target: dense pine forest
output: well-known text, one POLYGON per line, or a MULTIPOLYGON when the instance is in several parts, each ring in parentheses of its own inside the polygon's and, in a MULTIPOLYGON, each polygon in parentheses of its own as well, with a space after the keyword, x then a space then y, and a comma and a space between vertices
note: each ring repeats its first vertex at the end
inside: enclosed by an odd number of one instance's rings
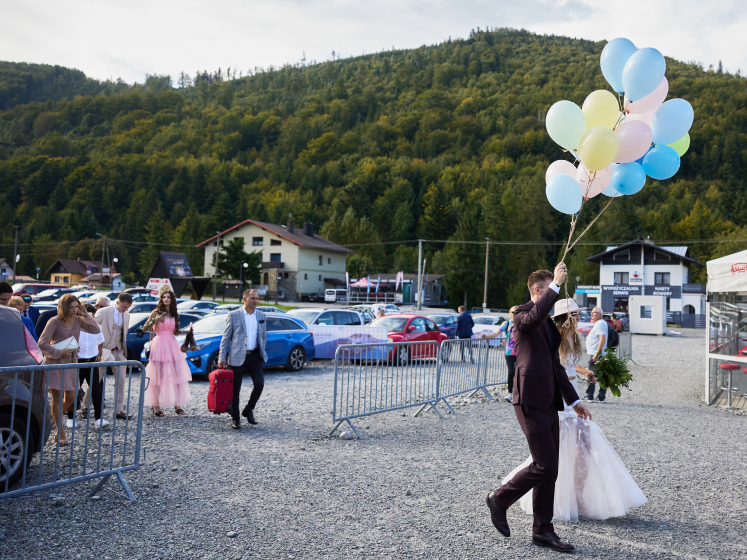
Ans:
MULTIPOLYGON (((356 250, 347 265, 352 274, 417 270, 417 238, 430 240, 425 246, 428 273, 447 273, 447 286, 452 293, 468 292, 470 305, 481 303, 485 245, 446 242, 491 240, 489 305, 504 307, 520 300, 528 271, 555 263, 569 229, 568 218, 554 211, 546 201, 544 174, 549 162, 566 156, 544 131, 544 114, 555 101, 569 99, 580 105, 590 91, 609 88, 600 71, 599 57, 605 43, 499 29, 473 32, 469 38, 421 48, 251 71, 248 76, 228 69, 178 76, 147 76, 144 85, 93 81, 77 70, 34 64, 0 62, 0 256, 11 259, 16 225, 20 244, 19 274, 34 275, 60 257, 101 259, 101 235, 110 238, 109 250, 131 282, 148 274, 158 250, 177 249, 188 252, 195 273, 202 271, 202 252, 193 245, 246 218, 285 224, 290 213, 296 223, 313 222, 321 234, 356 250)), ((702 261, 747 247, 747 150, 747 82, 739 75, 667 59, 670 96, 688 99, 695 109, 692 143, 675 178, 664 182, 649 181, 641 193, 616 200, 572 254, 569 265, 571 279, 595 283, 599 268, 583 258, 602 251, 606 244, 648 237, 657 243, 688 240, 692 256, 702 261)), ((579 228, 584 228, 605 201, 597 197, 583 208, 579 228)), ((704 281, 705 270, 694 270, 695 280, 704 281)))

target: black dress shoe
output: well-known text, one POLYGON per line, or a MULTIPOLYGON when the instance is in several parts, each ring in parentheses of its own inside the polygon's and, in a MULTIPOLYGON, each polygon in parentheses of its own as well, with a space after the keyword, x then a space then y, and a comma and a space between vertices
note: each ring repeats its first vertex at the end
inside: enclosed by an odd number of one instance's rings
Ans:
POLYGON ((240 418, 234 417, 232 420, 232 428, 235 429, 241 429, 240 418))
POLYGON ((542 534, 533 534, 533 544, 539 546, 546 547, 559 552, 568 553, 575 551, 575 547, 571 544, 562 542, 556 534, 553 531, 542 534))
POLYGON ((246 409, 242 412, 242 416, 243 416, 247 419, 248 423, 253 425, 257 425, 258 423, 255 418, 252 410, 246 410, 246 409))
POLYGON ((498 504, 495 498, 495 492, 492 492, 487 495, 486 502, 491 512, 491 520, 496 529, 505 537, 510 537, 510 530, 506 516, 506 510, 498 504))

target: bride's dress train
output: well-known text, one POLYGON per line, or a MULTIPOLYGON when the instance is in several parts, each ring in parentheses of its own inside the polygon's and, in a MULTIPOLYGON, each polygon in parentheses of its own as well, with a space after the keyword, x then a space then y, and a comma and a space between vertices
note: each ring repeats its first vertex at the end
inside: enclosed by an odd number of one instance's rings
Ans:
MULTIPOLYGON (((555 487, 554 510, 554 521, 578 521, 579 516, 587 518, 603 520, 626 515, 631 509, 647 503, 646 498, 601 430, 594 422, 578 418, 571 406, 565 405, 564 411, 559 412, 560 435, 559 450, 559 469, 555 487)), ((532 492, 523 496, 519 502, 521 509, 532 515, 532 492)), ((577 388, 575 367, 577 362, 564 366, 572 384, 577 388)), ((513 470, 501 483, 506 484, 515 474, 529 465, 532 461, 531 455, 525 462, 513 470)))

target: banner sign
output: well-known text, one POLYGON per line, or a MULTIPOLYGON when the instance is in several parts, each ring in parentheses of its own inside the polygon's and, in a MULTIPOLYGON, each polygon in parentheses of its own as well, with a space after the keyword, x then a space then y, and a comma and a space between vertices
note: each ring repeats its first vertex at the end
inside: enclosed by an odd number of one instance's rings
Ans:
POLYGON ((149 289, 152 296, 159 297, 163 291, 169 290, 173 292, 173 287, 171 284, 169 279, 165 278, 150 278, 146 285, 146 289, 149 289))
MULTIPOLYGON (((500 325, 491 325, 475 324, 473 327, 473 334, 472 338, 481 338, 480 334, 490 334, 500 330, 500 325)), ((505 333, 502 333, 497 337, 488 341, 489 346, 500 347, 505 339, 505 333)))
MULTIPOLYGON (((333 359, 338 346, 346 344, 382 344, 387 342, 388 334, 386 328, 380 327, 354 326, 314 325, 308 328, 313 334, 316 359, 333 359)), ((369 349, 359 357, 371 359, 384 359, 383 347, 369 349)))
POLYGON ((171 277, 192 277, 193 274, 187 260, 186 255, 182 254, 172 253, 170 254, 162 255, 165 260, 171 277))
POLYGON ((575 293, 584 294, 600 294, 601 292, 600 286, 586 285, 578 285, 575 289, 575 293))

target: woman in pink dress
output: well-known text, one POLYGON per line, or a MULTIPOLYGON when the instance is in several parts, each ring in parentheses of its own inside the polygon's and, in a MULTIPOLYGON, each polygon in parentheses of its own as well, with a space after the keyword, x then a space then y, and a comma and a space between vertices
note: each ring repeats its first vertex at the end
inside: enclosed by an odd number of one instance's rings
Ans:
POLYGON ((158 417, 165 416, 161 408, 174 406, 178 415, 184 414, 183 406, 191 399, 189 383, 192 379, 189 367, 175 336, 187 333, 179 330, 179 321, 175 294, 170 291, 164 291, 159 298, 156 310, 152 312, 143 329, 144 332, 153 331, 157 335, 151 340, 149 362, 146 368, 146 374, 150 380, 144 399, 145 405, 153 407, 154 415, 158 417))

